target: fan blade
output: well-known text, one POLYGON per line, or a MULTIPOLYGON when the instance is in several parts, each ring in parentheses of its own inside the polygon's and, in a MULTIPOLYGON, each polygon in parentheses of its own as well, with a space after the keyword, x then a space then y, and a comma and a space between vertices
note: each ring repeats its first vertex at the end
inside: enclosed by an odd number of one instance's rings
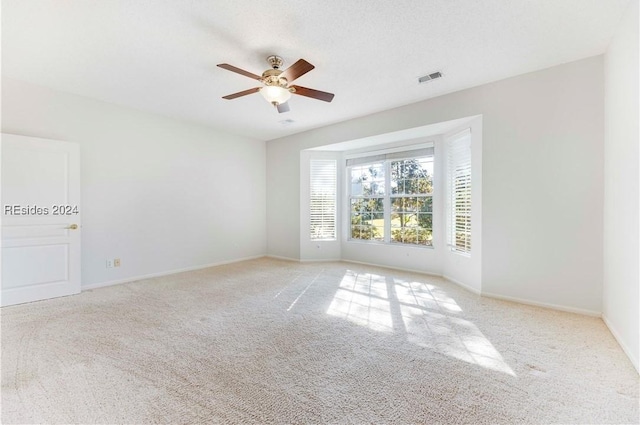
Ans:
POLYGON ((296 90, 292 93, 320 100, 327 102, 331 102, 334 97, 334 94, 317 90, 294 85, 295 86, 291 86, 296 90))
POLYGON ((288 102, 284 102, 286 103, 279 104, 276 106, 278 113, 282 113, 290 111, 290 106, 289 108, 288 102))
POLYGON ((262 77, 231 65, 225 63, 223 64, 218 64, 217 66, 227 70, 233 72, 246 76, 253 79, 260 80, 261 78, 262 77))
POLYGON ((231 100, 236 98, 254 93, 258 92, 260 89, 260 87, 255 87, 257 88, 254 88, 239 92, 225 96, 223 96, 223 99, 231 100))
POLYGON ((291 82, 315 68, 314 66, 303 59, 301 59, 292 65, 287 69, 280 74, 280 77, 286 78, 289 83, 291 82))

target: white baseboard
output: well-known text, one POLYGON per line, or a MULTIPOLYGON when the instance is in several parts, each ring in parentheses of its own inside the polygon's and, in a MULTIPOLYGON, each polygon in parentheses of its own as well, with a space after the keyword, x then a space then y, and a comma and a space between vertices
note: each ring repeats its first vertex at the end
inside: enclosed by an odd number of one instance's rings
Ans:
POLYGON ((169 275, 213 267, 261 258, 266 257, 263 255, 259 255, 255 256, 245 257, 237 259, 228 260, 196 266, 170 270, 161 272, 135 276, 114 280, 90 284, 81 286, 81 291, 90 290, 115 285, 141 280, 169 275))
POLYGON ((299 262, 304 263, 312 263, 331 262, 338 262, 342 261, 342 260, 338 258, 334 259, 328 258, 330 259, 300 259, 299 262))
POLYGON ((393 270, 403 271, 422 274, 431 276, 442 277, 442 275, 438 273, 406 268, 389 266, 387 265, 370 263, 346 259, 342 259, 337 261, 339 261, 348 263, 364 265, 390 269, 393 270))
POLYGON ((442 275, 443 278, 471 292, 476 294, 477 295, 482 295, 481 291, 478 289, 473 287, 453 278, 446 275, 442 275))
POLYGON ((263 257, 287 261, 300 262, 300 259, 293 258, 289 257, 273 255, 266 255, 263 257))
POLYGON ((508 301, 514 302, 522 304, 535 306, 573 313, 596 317, 601 317, 601 312, 597 311, 590 310, 577 308, 573 307, 554 304, 538 302, 519 298, 483 292, 480 294, 485 297, 508 301))
POLYGON ((411 272, 434 276, 441 277, 475 294, 480 296, 530 305, 579 314, 595 317, 601 317, 601 312, 597 311, 566 306, 548 303, 544 303, 518 298, 489 293, 484 292, 460 281, 440 273, 431 272, 420 270, 410 269, 399 267, 395 267, 384 265, 351 260, 342 259, 343 262, 358 264, 411 272))
MULTIPOLYGON (((302 260, 288 257, 272 255, 259 255, 223 261, 202 265, 171 270, 143 275, 134 276, 121 279, 85 285, 81 286, 81 291, 90 290, 130 282, 208 268, 228 264, 260 258, 269 258, 300 263, 307 262, 323 262, 338 261, 369 266, 378 267, 427 275, 441 277, 475 294, 491 298, 563 311, 597 317, 602 317, 601 312, 553 304, 543 303, 512 297, 482 292, 470 286, 450 277, 435 272, 397 267, 351 260, 343 259, 309 260, 302 260)), ((622 343, 606 320, 605 322, 625 351, 628 355, 628 351, 622 343)), ((637 369, 637 359, 631 359, 637 369)))
POLYGON ((638 353, 633 353, 623 340, 620 334, 607 318, 604 313, 602 315, 602 319, 607 327, 629 359, 636 370, 640 375, 640 368, 638 356, 637 357, 638 353))

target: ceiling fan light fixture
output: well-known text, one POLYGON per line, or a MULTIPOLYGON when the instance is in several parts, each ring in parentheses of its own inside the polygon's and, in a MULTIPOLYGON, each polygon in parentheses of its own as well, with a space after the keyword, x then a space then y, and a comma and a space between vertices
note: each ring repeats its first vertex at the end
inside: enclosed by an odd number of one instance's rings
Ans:
POLYGON ((249 72, 226 63, 218 64, 218 67, 250 78, 259 81, 263 87, 256 87, 229 95, 223 96, 223 99, 231 100, 258 92, 271 104, 275 107, 279 114, 290 111, 288 101, 293 94, 327 102, 331 102, 334 97, 334 94, 304 87, 295 85, 290 85, 293 81, 305 74, 314 69, 315 67, 304 59, 300 59, 285 70, 281 71, 282 60, 279 56, 272 55, 267 60, 272 68, 263 72, 261 76, 249 72))
POLYGON ((287 89, 279 86, 265 86, 259 89, 262 95, 269 103, 277 105, 283 104, 289 100, 291 96, 291 92, 287 89))

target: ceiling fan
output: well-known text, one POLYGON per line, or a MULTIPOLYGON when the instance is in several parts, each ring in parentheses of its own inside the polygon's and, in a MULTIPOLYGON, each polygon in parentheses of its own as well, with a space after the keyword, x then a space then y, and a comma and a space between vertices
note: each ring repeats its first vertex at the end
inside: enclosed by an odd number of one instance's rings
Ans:
POLYGON ((281 113, 289 111, 290 109, 287 102, 290 98, 292 93, 328 102, 332 101, 334 94, 304 87, 296 85, 289 85, 291 82, 315 68, 313 65, 301 58, 295 63, 284 71, 280 70, 283 63, 282 57, 272 55, 267 58, 267 62, 270 64, 271 68, 263 72, 261 76, 249 72, 228 64, 218 64, 217 66, 230 71, 243 75, 261 82, 263 86, 250 89, 225 96, 223 96, 223 99, 231 100, 243 96, 258 92, 281 113))

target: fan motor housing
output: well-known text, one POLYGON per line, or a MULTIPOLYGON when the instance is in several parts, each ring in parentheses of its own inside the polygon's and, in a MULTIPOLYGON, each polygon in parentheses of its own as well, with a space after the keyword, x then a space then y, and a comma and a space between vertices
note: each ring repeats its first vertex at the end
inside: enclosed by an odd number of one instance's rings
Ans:
POLYGON ((268 86, 278 86, 286 88, 288 83, 284 77, 280 77, 280 74, 282 74, 282 71, 274 68, 275 69, 269 69, 263 72, 261 81, 268 86))

